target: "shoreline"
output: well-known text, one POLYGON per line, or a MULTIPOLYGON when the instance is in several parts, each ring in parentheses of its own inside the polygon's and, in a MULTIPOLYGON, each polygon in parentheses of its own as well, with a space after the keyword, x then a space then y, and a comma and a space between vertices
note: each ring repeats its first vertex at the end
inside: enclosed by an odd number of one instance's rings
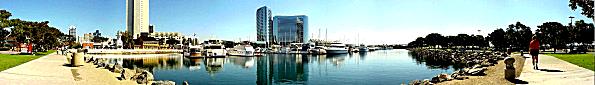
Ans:
MULTIPOLYGON (((511 82, 504 78, 504 73, 505 65, 504 60, 500 60, 497 62, 499 63, 494 66, 488 67, 486 71, 485 72, 486 75, 480 76, 469 76, 469 79, 461 80, 455 80, 437 83, 435 84, 438 85, 512 85, 518 82, 511 82), (486 81, 489 80, 491 81, 486 81)), ((515 59, 514 66, 515 64, 516 71, 515 69, 517 76, 516 74, 517 79, 520 76, 524 66, 525 60, 525 58, 521 56, 517 55, 516 55, 511 56, 515 59)))
MULTIPOLYGON (((505 64, 503 59, 510 55, 501 52, 483 51, 464 51, 454 50, 446 49, 448 50, 438 49, 431 49, 415 48, 413 49, 408 49, 414 54, 414 58, 423 60, 426 62, 439 62, 440 64, 451 65, 454 67, 459 67, 459 70, 457 70, 452 73, 444 73, 438 74, 430 79, 417 80, 413 80, 407 84, 439 84, 450 85, 449 82, 463 82, 461 83, 455 83, 451 85, 464 84, 512 84, 508 80, 504 79, 504 68, 505 64), (477 81, 477 79, 486 80, 498 80, 495 82, 485 82, 481 83, 473 82, 468 81, 477 81)), ((518 63, 524 63, 524 58, 517 56, 512 56, 516 61, 514 66, 518 68, 523 65, 518 63), (523 61, 517 61, 521 59, 523 61)), ((521 72, 520 70, 516 70, 517 74, 521 72)))

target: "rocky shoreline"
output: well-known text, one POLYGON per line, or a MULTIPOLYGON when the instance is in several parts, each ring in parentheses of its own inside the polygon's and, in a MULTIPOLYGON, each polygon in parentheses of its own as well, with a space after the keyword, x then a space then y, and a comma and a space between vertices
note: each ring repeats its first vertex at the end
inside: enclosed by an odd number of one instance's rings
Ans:
POLYGON ((137 68, 128 69, 130 68, 125 68, 121 65, 117 63, 111 65, 107 59, 90 57, 91 56, 85 56, 85 62, 91 64, 95 66, 95 68, 101 69, 105 69, 111 72, 116 73, 120 75, 120 76, 116 78, 121 81, 125 81, 128 80, 136 82, 138 84, 160 85, 175 85, 175 82, 167 80, 154 80, 153 75, 150 71, 149 71, 145 69, 137 68))
POLYGON ((438 83, 446 81, 450 81, 455 79, 460 80, 468 79, 468 76, 478 76, 487 75, 483 72, 490 66, 493 66, 498 63, 498 61, 503 59, 509 56, 505 53, 500 52, 484 51, 464 51, 454 50, 432 49, 417 48, 408 49, 415 59, 421 59, 425 62, 439 62, 443 64, 453 65, 457 65, 462 67, 462 69, 459 69, 450 74, 443 73, 429 79, 419 80, 414 80, 408 83, 411 85, 429 85, 438 83))

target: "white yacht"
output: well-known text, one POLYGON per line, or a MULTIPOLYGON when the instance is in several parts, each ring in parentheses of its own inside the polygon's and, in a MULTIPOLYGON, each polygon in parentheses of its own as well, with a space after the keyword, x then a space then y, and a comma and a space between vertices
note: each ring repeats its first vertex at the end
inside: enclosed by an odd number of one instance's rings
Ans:
POLYGON ((184 52, 184 56, 191 57, 191 58, 200 57, 204 57, 202 52, 203 50, 204 49, 200 46, 189 46, 187 50, 183 50, 186 52, 184 52))
POLYGON ((290 46, 290 52, 288 53, 293 54, 308 54, 310 53, 310 49, 313 49, 315 45, 311 43, 291 43, 290 46))
POLYGON ((206 44, 205 46, 204 44, 205 54, 204 53, 205 57, 225 57, 227 53, 227 51, 225 49, 224 45, 220 44, 206 44))
POLYGON ((359 49, 360 52, 368 52, 369 50, 369 48, 362 44, 363 45, 360 45, 358 49, 359 49))
POLYGON ((236 46, 228 51, 228 55, 237 56, 254 56, 255 53, 255 49, 250 45, 236 45, 236 46))
POLYGON ((312 49, 309 50, 313 53, 311 54, 326 54, 327 53, 326 50, 327 48, 323 46, 316 46, 312 49))
POLYGON ((339 43, 331 43, 331 44, 326 50, 327 54, 343 54, 348 53, 348 49, 345 44, 339 43))

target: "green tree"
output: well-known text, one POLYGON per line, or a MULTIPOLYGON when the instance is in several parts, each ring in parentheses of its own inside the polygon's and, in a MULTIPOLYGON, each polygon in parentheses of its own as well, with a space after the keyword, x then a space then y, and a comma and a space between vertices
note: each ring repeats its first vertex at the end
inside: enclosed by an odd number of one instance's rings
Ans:
POLYGON ((529 43, 531 41, 531 37, 533 36, 532 32, 533 33, 530 29, 530 27, 526 26, 519 22, 514 23, 516 24, 512 24, 507 27, 509 28, 506 28, 505 37, 509 46, 513 48, 512 50, 524 50, 528 49, 529 43))
POLYGON ((90 40, 93 42, 103 42, 108 40, 108 38, 103 37, 99 36, 95 36, 90 40))
POLYGON ((592 20, 595 20, 594 13, 595 8, 594 5, 594 0, 569 0, 569 6, 572 10, 576 10, 579 7, 581 7, 582 11, 581 14, 584 15, 589 18, 592 18, 592 20))
POLYGON ((409 47, 422 47, 426 45, 424 45, 425 39, 426 38, 421 37, 417 37, 419 38, 415 38, 417 39, 409 43, 408 44, 409 47))
POLYGON ((130 35, 128 31, 123 31, 125 32, 119 32, 121 37, 120 37, 122 40, 123 44, 123 48, 126 49, 133 49, 134 47, 134 43, 135 43, 133 39, 132 35, 131 33, 130 35))
POLYGON ((180 41, 175 39, 171 37, 170 37, 166 40, 166 44, 170 45, 169 46, 169 48, 173 48, 175 45, 180 43, 180 41))
POLYGON ((572 34, 574 34, 574 35, 572 39, 574 39, 573 42, 583 44, 583 45, 593 43, 594 39, 594 35, 595 31, 594 32, 594 27, 593 23, 585 23, 584 20, 579 20, 574 23, 572 34))
POLYGON ((503 51, 509 46, 508 42, 507 42, 506 38, 505 34, 506 35, 505 31, 501 28, 499 28, 493 31, 493 32, 489 34, 488 39, 492 44, 496 50, 503 51))
POLYGON ((429 41, 425 42, 426 44, 432 47, 439 46, 437 45, 444 46, 445 46, 446 42, 445 44, 444 39, 445 41, 444 36, 440 35, 442 34, 435 33, 431 33, 429 34, 424 38, 428 40, 429 41))
POLYGON ((540 38, 541 44, 545 44, 549 45, 553 48, 563 48, 565 47, 569 40, 569 35, 568 31, 565 26, 558 22, 547 22, 540 25, 538 26, 539 30, 540 32, 541 30, 541 36, 540 38))
POLYGON ((455 38, 453 43, 454 43, 455 46, 459 46, 459 47, 463 46, 461 47, 466 48, 466 46, 470 45, 470 41, 471 42, 469 38, 471 37, 467 34, 458 34, 455 38))

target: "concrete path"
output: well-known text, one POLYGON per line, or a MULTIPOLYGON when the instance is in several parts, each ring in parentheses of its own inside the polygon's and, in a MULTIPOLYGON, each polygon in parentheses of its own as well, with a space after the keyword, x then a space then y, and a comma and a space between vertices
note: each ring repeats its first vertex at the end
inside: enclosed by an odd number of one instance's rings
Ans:
MULTIPOLYGON (((20 65, 0 72, 0 85, 136 85, 136 82, 128 80, 121 81, 116 78, 120 75, 117 73, 113 73, 105 69, 99 68, 92 64, 88 63, 84 63, 83 66, 77 67, 73 67, 63 66, 69 62, 67 57, 62 55, 57 55, 53 52, 52 54, 45 56, 39 58, 20 65)), ((131 70, 128 69, 129 75, 133 75, 131 70)))
MULTIPOLYGON (((593 71, 589 70, 559 59, 552 56, 545 55, 539 54, 539 70, 534 70, 533 67, 532 62, 530 57, 525 60, 525 64, 523 68, 522 72, 517 83, 518 84, 522 84, 545 85, 565 85, 569 84, 576 85, 595 85, 595 75, 593 71)), ((530 55, 524 55, 528 57, 530 55)))
POLYGON ((20 65, 0 72, 0 84, 9 85, 71 85, 75 84, 74 78, 71 72, 71 68, 63 66, 67 61, 65 57, 60 55, 56 55, 53 52, 52 54, 45 56, 39 58, 20 65))

